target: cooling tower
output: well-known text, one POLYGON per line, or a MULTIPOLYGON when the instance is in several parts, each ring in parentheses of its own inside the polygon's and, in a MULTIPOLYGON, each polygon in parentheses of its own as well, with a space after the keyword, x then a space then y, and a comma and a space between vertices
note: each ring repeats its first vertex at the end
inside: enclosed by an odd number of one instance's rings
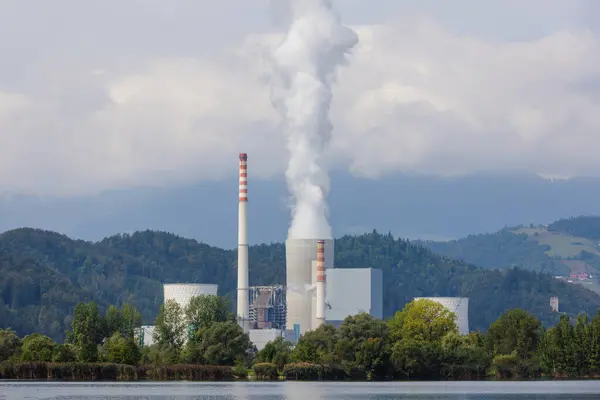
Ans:
POLYGON ((218 285, 214 284, 163 284, 164 296, 164 303, 168 300, 175 300, 180 306, 184 310, 190 302, 191 298, 203 295, 217 295, 218 285))
MULTIPOLYGON (((286 328, 296 330, 300 335, 313 328, 313 295, 315 298, 315 307, 316 305, 316 295, 315 291, 316 279, 313 280, 313 260, 316 265, 317 257, 317 239, 287 239, 286 244, 286 278, 287 288, 286 292, 287 314, 287 319, 286 328)), ((334 241, 332 239, 324 240, 325 260, 325 269, 333 268, 334 241)))
POLYGON ((432 297, 428 298, 415 298, 415 300, 423 299, 427 299, 435 302, 441 305, 445 308, 451 312, 455 314, 457 326, 459 331, 461 335, 465 335, 469 334, 468 309, 469 299, 464 297, 432 297))

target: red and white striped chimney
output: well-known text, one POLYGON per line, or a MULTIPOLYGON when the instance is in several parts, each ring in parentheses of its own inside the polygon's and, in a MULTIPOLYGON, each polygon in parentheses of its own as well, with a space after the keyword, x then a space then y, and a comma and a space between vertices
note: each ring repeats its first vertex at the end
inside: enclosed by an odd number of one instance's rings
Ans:
POLYGON ((247 207, 248 199, 247 195, 248 191, 247 186, 247 153, 239 153, 239 203, 238 226, 238 275, 237 298, 237 317, 239 323, 245 331, 249 328, 249 284, 248 249, 247 226, 247 207))
POLYGON ((326 284, 325 257, 325 240, 317 240, 317 270, 316 293, 316 325, 315 329, 326 323, 326 319, 325 313, 326 311, 326 300, 325 296, 326 284))

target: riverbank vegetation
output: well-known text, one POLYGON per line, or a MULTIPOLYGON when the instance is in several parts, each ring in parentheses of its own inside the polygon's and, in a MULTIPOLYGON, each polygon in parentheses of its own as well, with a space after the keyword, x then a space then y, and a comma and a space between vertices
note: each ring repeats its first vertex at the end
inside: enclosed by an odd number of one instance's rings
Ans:
POLYGON ((491 325, 486 333, 476 332, 460 336, 453 314, 438 304, 426 299, 411 302, 389 320, 378 320, 365 313, 347 317, 339 327, 324 325, 303 335, 295 346, 279 337, 258 351, 235 321, 226 299, 215 296, 200 296, 193 299, 185 310, 172 300, 162 306, 156 321, 153 345, 144 347, 139 332, 141 317, 135 308, 127 305, 121 308, 111 307, 102 315, 94 302, 77 304, 65 343, 57 344, 47 336, 34 334, 20 338, 10 329, 0 330, 0 379, 115 380, 211 380, 246 379, 249 375, 256 380, 380 380, 388 379, 409 380, 452 380, 574 378, 597 377, 600 372, 600 312, 591 319, 582 313, 574 322, 564 315, 555 326, 546 330, 535 316, 521 309, 509 310, 491 325))

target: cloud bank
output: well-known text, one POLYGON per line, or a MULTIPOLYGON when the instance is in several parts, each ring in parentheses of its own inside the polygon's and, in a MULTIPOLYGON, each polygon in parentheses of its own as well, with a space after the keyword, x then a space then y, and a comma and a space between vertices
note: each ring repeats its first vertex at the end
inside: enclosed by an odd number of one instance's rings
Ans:
MULTIPOLYGON (((86 8, 74 1, 57 0, 54 8, 33 13, 24 0, 8 0, 0 17, 0 50, 7 61, 0 66, 0 191, 55 195, 87 194, 113 188, 222 178, 236 174, 236 154, 244 150, 252 155, 252 177, 283 177, 286 163, 285 142, 279 129, 281 120, 270 104, 266 55, 282 41, 283 30, 269 23, 268 1, 226 1, 213 9, 185 0, 165 4, 154 0, 109 2, 86 8), (228 18, 224 8, 239 5, 245 9, 246 15, 228 18)), ((557 13, 540 14, 541 21, 550 21, 536 32, 524 31, 519 38, 456 28, 443 18, 445 11, 424 7, 386 13, 376 12, 396 2, 365 2, 349 1, 343 16, 359 34, 360 41, 334 87, 331 116, 334 127, 328 159, 330 166, 374 178, 386 173, 404 171, 448 175, 484 171, 522 170, 548 176, 600 175, 597 150, 600 145, 600 34, 594 20, 585 17, 583 2, 574 2, 567 21, 556 20, 557 13)), ((511 4, 493 1, 497 8, 510 10, 511 4)))

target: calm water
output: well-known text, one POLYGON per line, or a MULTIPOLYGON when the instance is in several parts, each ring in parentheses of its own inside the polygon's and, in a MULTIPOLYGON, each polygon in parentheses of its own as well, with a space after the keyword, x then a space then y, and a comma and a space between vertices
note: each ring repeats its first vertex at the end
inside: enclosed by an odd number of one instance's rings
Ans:
POLYGON ((302 383, 292 382, 270 383, 195 383, 187 382, 165 383, 58 383, 36 382, 0 382, 0 400, 30 399, 93 400, 141 400, 145 399, 160 400, 174 399, 181 400, 235 400, 239 399, 296 400, 328 399, 411 400, 423 399, 456 400, 533 400, 600 399, 600 381, 536 382, 434 382, 386 383, 302 383))

